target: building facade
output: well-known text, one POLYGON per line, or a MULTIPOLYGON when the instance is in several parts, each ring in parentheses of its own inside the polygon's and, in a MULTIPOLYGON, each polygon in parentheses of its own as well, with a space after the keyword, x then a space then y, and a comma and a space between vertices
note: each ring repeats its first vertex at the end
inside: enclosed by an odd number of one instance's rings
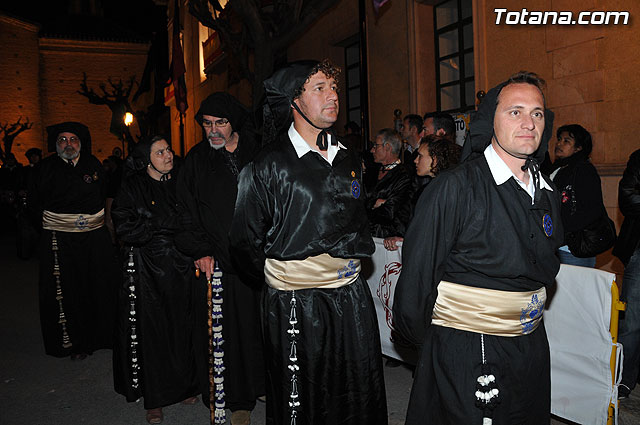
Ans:
MULTIPOLYGON (((594 146, 591 158, 601 176, 605 207, 619 228, 623 218, 617 207, 617 187, 629 155, 640 146, 640 120, 633 120, 632 107, 640 93, 640 75, 636 71, 640 58, 633 53, 640 45, 640 28, 634 21, 640 12, 640 4, 634 0, 607 2, 600 0, 529 0, 517 3, 494 0, 388 0, 376 14, 372 1, 342 0, 312 24, 304 35, 290 46, 287 53, 288 60, 329 58, 345 71, 340 86, 342 92, 340 116, 335 128, 340 133, 345 122, 356 119, 363 108, 368 112, 362 121, 371 135, 381 128, 394 126, 394 112, 423 114, 430 111, 469 112, 475 108, 478 91, 486 91, 515 72, 522 70, 535 71, 547 81, 546 97, 548 106, 555 114, 555 128, 569 123, 579 123, 592 133, 594 146), (587 25, 561 23, 569 11, 574 20, 586 15, 587 25), (546 16, 546 24, 536 24, 535 16, 546 16), (364 24, 360 18, 360 8, 364 8, 364 24), (365 31, 364 38, 358 36, 362 27, 365 31), (363 66, 364 74, 353 71, 363 66), (367 103, 365 109, 360 102, 364 97, 367 103)), ((200 139, 201 133, 193 117, 201 100, 214 91, 228 90, 249 107, 250 87, 242 83, 228 86, 223 58, 216 73, 202 73, 202 25, 186 12, 181 15, 190 107, 185 120, 186 146, 190 147, 200 139)), ((622 265, 608 253, 598 257, 598 266, 618 272, 622 271, 622 265)), ((553 156, 554 138, 549 146, 553 156)), ((174 122, 171 133, 178 133, 174 122)))

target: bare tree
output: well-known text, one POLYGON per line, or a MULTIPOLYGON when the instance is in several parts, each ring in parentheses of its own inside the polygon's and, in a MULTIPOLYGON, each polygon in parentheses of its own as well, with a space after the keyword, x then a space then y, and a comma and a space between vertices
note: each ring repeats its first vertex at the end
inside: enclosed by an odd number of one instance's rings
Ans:
MULTIPOLYGON (((128 150, 131 151, 135 143, 128 127, 124 124, 123 119, 125 112, 133 112, 129 99, 131 92, 136 81, 135 76, 131 76, 126 83, 121 80, 115 81, 108 77, 109 89, 105 83, 99 83, 100 93, 96 93, 93 88, 89 88, 87 82, 87 75, 83 72, 83 81, 81 84, 81 89, 77 93, 87 98, 91 104, 100 105, 106 105, 112 111, 112 118, 110 130, 113 134, 126 141, 128 150)), ((143 133, 139 138, 145 136, 143 133)), ((135 113, 136 119, 139 117, 135 113)), ((143 126, 138 127, 143 128, 143 126)))
POLYGON ((223 11, 217 0, 189 0, 189 12, 204 25, 218 32, 224 49, 230 61, 236 61, 242 77, 248 80, 252 87, 252 96, 254 112, 259 106, 263 93, 262 82, 272 74, 277 60, 285 56, 287 48, 306 31, 311 24, 330 8, 336 4, 339 0, 273 0, 272 5, 263 7, 260 0, 230 0, 223 11), (249 53, 253 54, 253 70, 249 64, 249 53), (211 3, 213 12, 209 7, 211 3))
POLYGON ((26 122, 21 123, 21 115, 16 122, 11 124, 7 123, 4 124, 0 124, 0 133, 4 133, 3 138, 2 136, 4 150, 0 148, 0 159, 4 160, 7 154, 11 153, 12 148, 15 138, 21 133, 32 128, 34 122, 29 122, 28 116, 26 122))

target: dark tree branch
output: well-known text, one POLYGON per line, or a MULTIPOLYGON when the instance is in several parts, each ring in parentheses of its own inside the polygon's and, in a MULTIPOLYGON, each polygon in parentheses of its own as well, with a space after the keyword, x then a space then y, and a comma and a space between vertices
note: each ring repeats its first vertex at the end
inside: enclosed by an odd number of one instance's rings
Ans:
POLYGON ((15 139, 19 134, 23 132, 32 128, 34 122, 29 122, 28 116, 26 122, 21 123, 21 115, 16 122, 11 124, 7 123, 3 125, 0 125, 0 130, 5 133, 2 138, 4 147, 4 151, 6 154, 10 153, 15 139))

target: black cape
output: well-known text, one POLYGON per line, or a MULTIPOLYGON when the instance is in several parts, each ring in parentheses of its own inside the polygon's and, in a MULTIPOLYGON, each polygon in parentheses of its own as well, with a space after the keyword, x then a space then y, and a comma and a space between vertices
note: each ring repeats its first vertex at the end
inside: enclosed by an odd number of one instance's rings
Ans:
MULTIPOLYGON (((108 230, 105 226, 89 232, 55 232, 58 248, 58 257, 61 275, 62 305, 67 321, 66 326, 73 345, 70 349, 62 347, 62 331, 59 322, 60 306, 56 298, 56 283, 53 275, 54 259, 52 247, 53 232, 46 230, 42 232, 40 246, 40 317, 46 354, 62 357, 72 353, 90 353, 99 348, 111 348, 115 307, 115 290, 119 277, 117 263, 108 230)), ((93 214, 104 208, 106 183, 102 165, 95 157, 85 152, 81 154, 74 168, 56 154, 44 159, 34 170, 32 185, 28 192, 28 207, 33 221, 41 226, 43 209, 58 213, 93 214)))
MULTIPOLYGON (((252 268, 255 274, 261 274, 265 258, 284 260, 298 260, 325 253, 338 258, 361 258, 370 256, 374 249, 361 192, 360 158, 346 149, 340 149, 331 165, 316 152, 309 152, 299 158, 286 134, 267 146, 241 173, 236 211, 231 232, 232 247, 247 269, 252 268)), ((301 425, 321 424, 382 425, 388 423, 379 337, 374 305, 366 282, 360 276, 355 283, 335 289, 305 289, 295 291, 299 335, 297 339, 297 357, 300 368, 297 387, 301 404, 298 410, 297 423, 301 425)), ((291 376, 287 367, 289 363, 289 344, 288 333, 292 291, 282 291, 267 287, 262 301, 262 318, 267 366, 267 425, 290 423, 289 396, 291 392, 291 376)))
POLYGON ((162 182, 154 180, 143 172, 126 179, 113 204, 112 215, 117 236, 123 243, 123 269, 127 270, 130 249, 133 253, 134 264, 136 326, 139 387, 134 389, 132 382, 130 302, 129 278, 126 272, 118 293, 119 304, 116 337, 114 349, 114 381, 116 391, 124 395, 130 403, 143 396, 145 409, 150 409, 173 404, 199 393, 195 361, 194 332, 195 322, 193 302, 193 260, 176 249, 174 241, 175 234, 188 225, 177 202, 175 172, 171 172, 174 178, 162 182))
MULTIPOLYGON (((415 344, 422 345, 407 417, 407 424, 453 424, 482 422, 482 411, 475 407, 475 379, 480 375, 481 351, 479 334, 430 325, 439 281, 445 280, 470 286, 508 291, 530 291, 552 285, 559 268, 559 261, 555 253, 563 238, 559 201, 556 192, 543 189, 539 200, 532 206, 531 197, 511 178, 501 185, 496 185, 485 158, 481 156, 443 173, 431 181, 420 198, 403 244, 403 269, 394 295, 393 318, 395 329, 415 344), (545 213, 550 215, 553 225, 550 236, 546 234, 542 224, 545 213)), ((510 338, 484 335, 488 359, 494 367, 492 371, 498 378, 505 397, 494 413, 501 423, 548 423, 549 409, 549 351, 543 324, 530 335, 510 338)))
MULTIPOLYGON (((252 410, 257 397, 264 395, 264 365, 259 315, 259 286, 244 277, 239 277, 232 257, 229 252, 229 232, 236 202, 237 180, 224 148, 215 151, 206 139, 192 148, 186 157, 178 179, 178 199, 191 221, 191 226, 176 236, 176 245, 182 252, 196 260, 206 256, 213 256, 223 273, 223 316, 222 320, 224 344, 224 381, 226 407, 232 410, 252 410)), ((205 348, 197 353, 199 373, 202 384, 203 401, 208 405, 209 396, 208 373, 208 347, 206 291, 206 279, 203 272, 196 286, 196 327, 196 337, 202 340, 205 348)), ((257 144, 250 131, 240 131, 238 146, 235 152, 235 165, 239 171, 248 163, 255 153, 257 144)))

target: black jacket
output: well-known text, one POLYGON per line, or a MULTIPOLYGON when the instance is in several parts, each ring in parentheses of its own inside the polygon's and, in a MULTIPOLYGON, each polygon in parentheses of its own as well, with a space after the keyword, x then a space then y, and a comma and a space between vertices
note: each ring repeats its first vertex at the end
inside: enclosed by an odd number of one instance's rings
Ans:
POLYGON ((613 253, 616 256, 626 265, 634 252, 638 247, 640 240, 640 149, 634 152, 630 157, 619 185, 618 200, 620 209, 625 218, 620 231, 613 253))
POLYGON ((600 178, 595 167, 585 158, 576 156, 575 160, 568 161, 566 165, 557 172, 553 179, 561 197, 561 212, 565 233, 573 232, 581 230, 598 220, 606 210, 603 202, 600 178))
POLYGON ((412 213, 412 207, 413 181, 408 169, 403 164, 399 164, 388 172, 382 179, 378 180, 372 192, 368 194, 367 205, 367 213, 370 223, 372 236, 382 238, 394 236, 404 236, 412 213), (377 199, 384 199, 385 203, 376 208, 373 208, 377 199))

